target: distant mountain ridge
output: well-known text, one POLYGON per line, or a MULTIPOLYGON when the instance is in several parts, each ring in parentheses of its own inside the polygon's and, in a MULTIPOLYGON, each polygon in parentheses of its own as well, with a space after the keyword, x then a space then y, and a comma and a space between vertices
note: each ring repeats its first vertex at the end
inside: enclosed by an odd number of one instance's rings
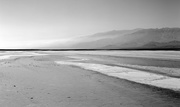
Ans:
POLYGON ((57 42, 48 47, 50 47, 50 49, 180 49, 180 28, 158 28, 152 29, 154 28, 148 29, 144 29, 138 28, 140 29, 126 30, 114 30, 107 32, 96 33, 96 34, 85 36, 76 37, 66 42, 67 43, 62 45, 62 44, 57 42))
POLYGON ((164 43, 153 42, 146 44, 140 48, 151 49, 159 49, 157 48, 166 49, 180 49, 180 41, 172 41, 170 42, 162 42, 164 43))
POLYGON ((125 30, 116 30, 102 33, 98 33, 93 35, 86 36, 79 39, 81 40, 77 43, 72 45, 71 48, 76 49, 126 49, 143 48, 147 49, 154 48, 180 48, 180 28, 163 28, 159 29, 143 29, 125 30))

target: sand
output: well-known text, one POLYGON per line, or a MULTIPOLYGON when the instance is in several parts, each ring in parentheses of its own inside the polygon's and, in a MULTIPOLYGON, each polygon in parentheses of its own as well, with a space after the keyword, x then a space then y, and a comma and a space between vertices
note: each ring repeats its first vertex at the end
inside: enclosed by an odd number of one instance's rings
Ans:
MULTIPOLYGON (((136 83, 122 79, 108 76, 100 73, 89 70, 86 70, 79 67, 68 65, 64 65, 58 64, 54 61, 72 61, 75 59, 69 57, 69 55, 76 57, 76 55, 60 53, 53 53, 43 52, 44 54, 33 52, 26 55, 22 52, 23 56, 21 53, 18 53, 19 56, 14 56, 6 59, 0 60, 0 107, 172 107, 178 107, 180 104, 180 96, 177 92, 173 91, 136 83)), ((87 61, 88 58, 83 58, 83 61, 87 61)), ((78 62, 78 59, 75 60, 78 62)))

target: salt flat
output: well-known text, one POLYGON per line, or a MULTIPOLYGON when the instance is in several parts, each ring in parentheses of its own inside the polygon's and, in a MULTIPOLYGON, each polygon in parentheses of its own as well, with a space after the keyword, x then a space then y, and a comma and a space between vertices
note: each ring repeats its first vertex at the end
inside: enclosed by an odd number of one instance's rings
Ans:
POLYGON ((0 106, 3 107, 170 107, 168 106, 177 107, 180 105, 179 80, 180 77, 179 72, 180 67, 179 65, 179 52, 139 52, 131 52, 115 51, 111 52, 103 51, 90 52, 86 51, 72 52, 46 52, 41 51, 37 52, 3 52, 0 57, 0 106))
MULTIPOLYGON (((80 67, 85 69, 90 70, 96 71, 107 75, 110 76, 117 77, 119 78, 128 80, 139 83, 146 84, 163 88, 171 89, 176 91, 180 91, 180 80, 179 78, 175 78, 161 75, 159 74, 149 73, 138 70, 131 69, 127 68, 119 67, 114 67, 98 64, 81 63, 75 62, 69 62, 57 61, 58 64, 72 65, 80 67)), ((180 72, 180 69, 178 69, 179 70, 180 72)))
POLYGON ((112 56, 116 56, 131 57, 138 57, 147 58, 151 58, 166 59, 180 59, 180 52, 178 51, 79 51, 81 52, 77 51, 71 51, 68 53, 81 54, 96 55, 101 55, 112 56))

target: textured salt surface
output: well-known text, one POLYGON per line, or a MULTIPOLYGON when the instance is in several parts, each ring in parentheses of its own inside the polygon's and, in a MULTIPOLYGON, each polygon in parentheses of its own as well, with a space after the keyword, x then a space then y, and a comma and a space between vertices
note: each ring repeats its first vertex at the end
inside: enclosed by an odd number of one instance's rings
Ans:
POLYGON ((28 56, 37 56, 41 55, 39 56, 44 55, 49 55, 47 54, 42 54, 31 52, 23 52, 20 54, 19 55, 20 52, 15 52, 14 55, 6 55, 12 53, 10 52, 5 55, 0 56, 0 60, 5 59, 9 59, 11 57, 15 57, 28 56))
POLYGON ((149 58, 164 59, 180 59, 180 52, 178 51, 156 51, 158 52, 154 51, 80 51, 82 52, 74 51, 69 51, 69 53, 79 54, 94 55, 101 55, 110 56, 129 57, 136 57, 149 58))
POLYGON ((125 67, 129 67, 133 68, 142 69, 146 70, 155 71, 166 74, 173 76, 175 76, 179 77, 180 75, 180 68, 174 68, 162 67, 148 66, 135 65, 125 64, 117 64, 117 65, 125 67))
MULTIPOLYGON (((167 75, 173 77, 180 77, 180 68, 172 68, 166 67, 152 66, 135 65, 129 64, 115 63, 117 64, 110 64, 111 66, 113 65, 118 66, 132 68, 130 69, 134 68, 132 69, 138 69, 151 71, 155 73, 159 73, 167 75)), ((68 56, 66 57, 74 59, 72 60, 67 60, 70 61, 82 61, 91 60, 93 59, 89 59, 85 57, 79 56, 68 56)))
POLYGON ((116 77, 139 83, 150 85, 158 87, 170 89, 177 90, 179 91, 180 89, 180 79, 166 76, 158 74, 150 73, 137 70, 133 69, 126 68, 113 66, 109 66, 101 64, 83 63, 76 62, 62 61, 56 61, 56 63, 60 64, 71 65, 80 67, 84 69, 96 71, 107 75, 110 76, 116 77))
POLYGON ((6 56, 0 56, 0 60, 5 59, 7 59, 11 57, 8 55, 4 55, 6 56))

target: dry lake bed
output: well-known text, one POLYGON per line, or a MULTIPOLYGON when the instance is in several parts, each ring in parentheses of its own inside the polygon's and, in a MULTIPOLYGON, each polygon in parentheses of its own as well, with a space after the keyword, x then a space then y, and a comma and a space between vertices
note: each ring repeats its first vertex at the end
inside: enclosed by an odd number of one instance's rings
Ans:
POLYGON ((0 51, 0 107, 179 107, 180 103, 180 51, 0 51))

